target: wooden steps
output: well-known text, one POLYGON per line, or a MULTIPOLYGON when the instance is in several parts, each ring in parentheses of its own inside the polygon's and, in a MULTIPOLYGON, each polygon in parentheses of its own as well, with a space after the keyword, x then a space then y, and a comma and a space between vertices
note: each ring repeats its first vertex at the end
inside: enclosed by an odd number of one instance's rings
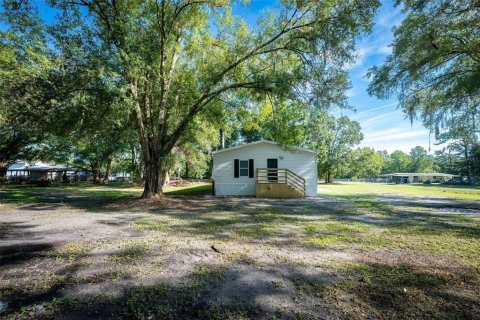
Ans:
POLYGON ((256 196, 260 198, 305 198, 306 193, 305 188, 305 180, 301 177, 287 169, 264 169, 258 168, 256 171, 256 196))

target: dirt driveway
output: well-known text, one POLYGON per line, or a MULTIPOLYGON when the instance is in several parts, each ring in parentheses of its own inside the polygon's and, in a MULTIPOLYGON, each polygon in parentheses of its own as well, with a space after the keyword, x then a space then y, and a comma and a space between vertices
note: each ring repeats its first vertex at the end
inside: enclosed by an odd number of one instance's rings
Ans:
POLYGON ((480 202, 396 195, 382 196, 331 197, 278 201, 238 198, 217 199, 207 196, 188 198, 170 197, 160 202, 136 201, 131 193, 114 190, 30 190, 22 192, 22 199, 15 195, 15 191, 5 191, 0 202, 0 307, 3 318, 68 319, 133 319, 252 319, 443 318, 477 319, 480 312, 480 202))

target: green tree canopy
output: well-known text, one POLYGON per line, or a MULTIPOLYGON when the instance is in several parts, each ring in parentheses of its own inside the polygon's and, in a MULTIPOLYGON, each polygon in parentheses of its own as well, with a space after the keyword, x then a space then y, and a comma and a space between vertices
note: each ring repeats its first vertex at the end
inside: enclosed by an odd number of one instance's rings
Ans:
POLYGON ((350 175, 357 178, 368 178, 377 177, 381 172, 384 162, 384 158, 380 155, 376 153, 374 149, 368 147, 364 147, 353 150, 352 155, 352 159, 350 165, 350 175))
MULTIPOLYGON (((124 105, 134 116, 145 165, 145 183, 144 198, 161 194, 161 174, 172 151, 198 115, 220 106, 253 103, 264 100, 267 94, 282 100, 310 103, 319 108, 325 108, 332 100, 328 92, 344 94, 330 89, 334 86, 343 65, 353 59, 354 39, 360 33, 370 30, 372 18, 379 4, 377 0, 321 1, 281 1, 279 11, 265 13, 256 26, 250 26, 231 13, 231 1, 223 0, 193 1, 173 0, 126 1, 81 0, 72 2, 51 1, 60 18, 50 29, 55 36, 49 41, 67 57, 77 56, 77 61, 96 61, 100 64, 76 64, 78 70, 87 75, 104 69, 102 79, 117 83, 127 94, 124 105), (86 57, 92 54, 96 59, 86 57)), ((22 4, 5 8, 13 16, 34 6, 22 4)), ((15 19, 15 24, 24 25, 26 21, 15 19)))
POLYGON ((476 175, 474 171, 475 162, 474 159, 474 150, 479 144, 477 133, 471 128, 475 128, 475 124, 470 122, 470 116, 466 119, 463 117, 458 117, 450 120, 451 128, 448 132, 441 133, 438 137, 438 144, 447 144, 443 153, 446 159, 450 160, 447 164, 452 162, 452 156, 454 156, 456 167, 455 173, 467 176, 467 177, 472 184, 476 175), (446 156, 450 154, 450 158, 446 156))
MULTIPOLYGON (((479 115, 480 91, 480 24, 478 1, 474 0, 463 1, 459 0, 397 0, 397 5, 402 5, 407 15, 400 26, 394 30, 393 52, 382 66, 373 68, 369 71, 373 79, 368 92, 381 98, 397 95, 402 108, 411 118, 420 117, 425 125, 435 131, 437 137, 443 127, 447 132, 452 126, 451 120, 460 117, 470 118, 469 122, 475 122, 479 115)), ((470 130, 474 131, 476 127, 472 126, 470 130)))
POLYGON ((359 123, 351 120, 347 117, 343 116, 337 119, 327 114, 324 114, 315 118, 309 126, 309 139, 311 142, 311 148, 318 151, 318 175, 324 177, 326 183, 331 183, 333 176, 343 175, 348 173, 353 155, 352 147, 360 143, 363 137, 359 123))
POLYGON ((434 160, 433 156, 429 155, 425 149, 421 146, 417 146, 411 150, 410 154, 411 162, 411 166, 409 172, 421 173, 424 172, 435 172, 434 165, 434 160))
POLYGON ((411 159, 409 155, 401 151, 397 150, 396 150, 389 156, 385 164, 383 171, 383 173, 409 172, 411 168, 411 159))

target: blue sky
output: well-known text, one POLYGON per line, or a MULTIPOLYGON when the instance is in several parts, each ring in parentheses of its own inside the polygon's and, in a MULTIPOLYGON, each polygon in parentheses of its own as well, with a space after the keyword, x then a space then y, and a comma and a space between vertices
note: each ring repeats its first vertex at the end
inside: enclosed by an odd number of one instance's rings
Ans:
POLYGON ((352 86, 348 93, 350 104, 355 107, 356 112, 343 112, 360 123, 365 137, 361 145, 372 147, 378 150, 386 150, 390 152, 397 150, 408 152, 414 147, 419 145, 432 152, 439 147, 429 143, 429 130, 423 127, 419 121, 411 123, 402 111, 398 109, 398 100, 394 97, 388 100, 380 100, 368 95, 366 89, 370 81, 364 77, 367 70, 375 65, 380 65, 391 52, 391 45, 393 38, 392 28, 401 23, 403 16, 400 7, 394 8, 392 1, 382 1, 382 5, 374 19, 375 25, 371 34, 365 37, 359 38, 357 42, 357 60, 349 69, 352 86))
MULTIPOLYGON (((429 130, 423 127, 419 121, 412 123, 405 116, 402 111, 397 109, 398 104, 395 96, 388 100, 380 100, 368 95, 367 90, 369 80, 365 78, 365 72, 374 65, 380 65, 391 52, 390 45, 393 39, 392 27, 401 23, 403 15, 399 7, 395 8, 392 0, 384 0, 374 20, 375 24, 371 34, 357 38, 356 62, 349 66, 349 71, 352 87, 348 92, 349 102, 357 111, 337 111, 335 115, 346 115, 360 123, 364 134, 364 139, 360 146, 372 147, 377 150, 386 150, 391 153, 396 150, 408 152, 414 147, 419 145, 432 152, 439 147, 429 143, 429 130)), ((260 11, 266 8, 274 10, 278 2, 274 0, 252 0, 246 8, 238 8, 234 13, 240 15, 250 24, 254 24, 260 11)))

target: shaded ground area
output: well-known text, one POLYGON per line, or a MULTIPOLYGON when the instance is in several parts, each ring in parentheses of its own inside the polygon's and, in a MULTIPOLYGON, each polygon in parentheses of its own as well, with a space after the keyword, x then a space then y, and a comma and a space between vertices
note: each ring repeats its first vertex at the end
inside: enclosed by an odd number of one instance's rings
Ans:
POLYGON ((7 319, 246 319, 362 319, 368 318, 479 319, 480 312, 480 189, 463 197, 461 193, 445 194, 441 188, 437 195, 420 195, 402 191, 376 192, 369 186, 348 187, 338 191, 338 186, 320 186, 322 196, 304 200, 267 200, 244 198, 212 198, 207 185, 195 185, 170 191, 170 196, 160 201, 141 201, 136 198, 142 191, 134 188, 77 186, 39 189, 25 187, 0 189, 0 317, 7 319))

